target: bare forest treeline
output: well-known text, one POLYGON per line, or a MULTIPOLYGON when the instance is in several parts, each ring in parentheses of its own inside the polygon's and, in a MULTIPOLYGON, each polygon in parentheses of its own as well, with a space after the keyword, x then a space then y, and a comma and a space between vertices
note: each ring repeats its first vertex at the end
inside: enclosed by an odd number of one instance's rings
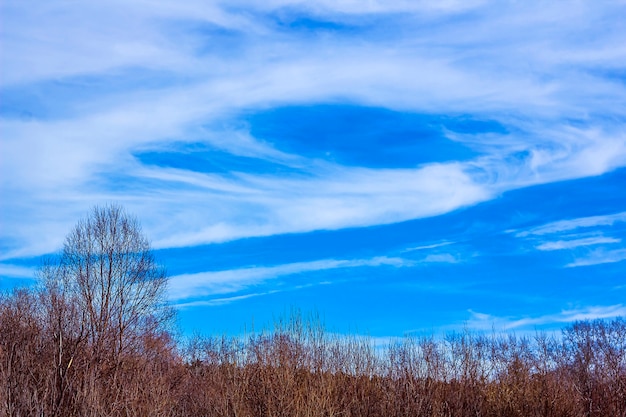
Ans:
POLYGON ((275 324, 271 330, 234 337, 216 336, 177 341, 172 330, 172 313, 165 300, 167 282, 164 269, 157 264, 136 220, 115 206, 94 209, 91 215, 78 223, 66 239, 61 255, 45 262, 39 271, 40 284, 37 288, 17 289, 0 295, 0 416, 23 417, 108 417, 231 416, 235 417, 294 416, 385 416, 564 416, 626 417, 626 319, 579 321, 564 328, 561 332, 524 337, 511 334, 459 332, 442 337, 402 338, 379 347, 369 338, 328 333, 316 318, 304 319, 297 313, 275 324))
POLYGON ((626 320, 620 319, 577 322, 564 329, 560 335, 539 334, 530 338, 504 334, 457 333, 440 338, 402 338, 381 349, 368 338, 331 334, 314 322, 295 316, 271 331, 236 337, 198 337, 177 345, 168 331, 150 329, 137 332, 134 348, 120 354, 113 350, 103 352, 91 341, 68 337, 61 340, 50 315, 42 303, 43 295, 27 290, 18 290, 3 297, 0 304, 0 416, 396 416, 626 416, 626 320))

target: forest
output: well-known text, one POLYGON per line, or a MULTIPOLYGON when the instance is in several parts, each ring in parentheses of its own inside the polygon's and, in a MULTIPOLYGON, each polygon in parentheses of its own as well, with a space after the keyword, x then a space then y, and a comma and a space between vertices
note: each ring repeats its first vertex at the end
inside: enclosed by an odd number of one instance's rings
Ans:
POLYGON ((510 333, 464 331, 438 336, 400 338, 380 347, 367 337, 336 334, 326 330, 319 319, 296 313, 277 322, 270 329, 237 336, 198 336, 182 339, 175 329, 175 313, 167 303, 167 276, 164 268, 158 264, 137 221, 118 206, 97 207, 70 232, 59 255, 44 260, 38 272, 38 286, 14 289, 0 295, 0 415, 5 416, 434 416, 626 416, 626 321, 622 318, 573 322, 557 332, 520 336, 510 333))

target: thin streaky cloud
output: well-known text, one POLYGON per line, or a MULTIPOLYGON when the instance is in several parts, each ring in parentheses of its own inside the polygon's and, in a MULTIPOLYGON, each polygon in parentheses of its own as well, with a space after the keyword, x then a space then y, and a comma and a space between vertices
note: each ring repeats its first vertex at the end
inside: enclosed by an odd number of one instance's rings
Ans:
POLYGON ((535 317, 526 317, 522 318, 508 317, 501 317, 469 310, 471 318, 468 322, 468 326, 475 329, 488 330, 494 329, 499 330, 513 330, 523 328, 529 328, 533 326, 568 323, 584 320, 604 319, 618 317, 626 315, 626 306, 621 304, 606 306, 591 306, 575 309, 571 309, 563 310, 559 313, 551 314, 535 317))
POLYGON ((460 262, 458 258, 453 255, 448 253, 443 253, 445 254, 430 254, 426 256, 422 262, 427 263, 452 263, 452 264, 460 262))
POLYGON ((559 221, 550 223, 528 230, 516 233, 516 237, 525 237, 533 235, 542 235, 558 233, 583 228, 587 228, 601 226, 610 226, 618 222, 626 222, 626 212, 620 212, 614 214, 579 218, 559 221))
POLYGON ((0 263, 0 277, 21 278, 34 279, 37 271, 33 268, 3 263, 0 263))
MULTIPOLYGON (((173 307, 184 309, 199 307, 224 305, 237 302, 251 298, 265 296, 279 293, 288 290, 270 290, 263 292, 258 292, 254 293, 228 297, 219 297, 206 300, 183 302, 174 304, 173 307)), ((293 286, 288 289, 289 291, 300 290, 318 285, 327 285, 333 283, 322 281, 324 282, 319 282, 293 286)))
POLYGON ((597 265, 611 263, 621 262, 626 260, 626 249, 616 249, 614 250, 598 249, 592 251, 586 255, 578 258, 565 266, 571 268, 597 265))
POLYGON ((177 275, 170 278, 169 293, 170 300, 181 300, 189 298, 237 292, 249 287, 257 285, 265 281, 283 276, 295 275, 307 272, 320 271, 345 268, 389 266, 398 267, 412 266, 415 262, 400 258, 391 258, 382 256, 368 259, 344 260, 336 260, 332 259, 316 261, 287 264, 269 267, 255 267, 230 270, 177 275))
MULTIPOLYGON (((430 254, 421 259, 417 260, 394 257, 381 256, 365 259, 341 260, 330 259, 306 262, 302 262, 265 267, 252 267, 230 270, 215 271, 176 275, 170 278, 169 293, 169 298, 174 301, 221 294, 234 293, 265 283, 270 280, 286 276, 338 269, 368 267, 373 268, 385 266, 390 266, 396 268, 413 267, 421 265, 442 263, 455 264, 461 262, 460 258, 452 254, 445 253, 441 254, 430 254)), ((190 307, 197 304, 185 301, 175 304, 190 307)))
POLYGON ((255 293, 242 295, 238 296, 228 297, 215 298, 207 300, 185 302, 173 304, 173 307, 180 309, 185 309, 210 306, 215 306, 233 303, 255 297, 270 295, 280 291, 277 290, 259 293, 255 293))
POLYGON ((455 242, 451 242, 445 241, 443 242, 426 245, 408 248, 403 251, 404 252, 418 251, 437 248, 450 245, 455 244, 455 242))
POLYGON ((546 242, 535 247, 539 250, 546 251, 569 249, 584 246, 590 246, 603 244, 607 244, 620 243, 622 239, 607 237, 592 237, 588 238, 577 239, 567 240, 562 240, 546 242))

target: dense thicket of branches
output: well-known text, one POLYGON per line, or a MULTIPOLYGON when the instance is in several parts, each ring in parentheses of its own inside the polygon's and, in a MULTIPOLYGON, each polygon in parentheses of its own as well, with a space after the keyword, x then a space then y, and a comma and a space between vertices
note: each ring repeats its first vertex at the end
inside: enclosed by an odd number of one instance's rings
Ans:
POLYGON ((97 356, 90 342, 69 337, 61 342, 39 294, 23 289, 0 298, 0 415, 13 416, 432 416, 626 416, 626 324, 625 320, 578 322, 566 328, 558 335, 527 338, 504 335, 453 334, 443 338, 402 339, 383 348, 375 347, 369 340, 325 333, 321 328, 296 320, 271 332, 233 338, 223 337, 197 338, 178 347, 168 333, 151 331, 143 333, 134 350, 123 353, 114 361, 97 356))
POLYGON ((626 320, 620 319, 576 322, 557 334, 518 337, 508 334, 453 334, 440 338, 402 339, 380 348, 367 339, 326 333, 315 320, 305 321, 296 315, 286 322, 279 322, 272 331, 237 337, 198 337, 185 343, 175 343, 167 325, 170 316, 164 302, 165 273, 155 262, 136 222, 116 206, 96 210, 70 233, 60 258, 46 263, 41 270, 42 285, 36 289, 18 289, 0 296, 0 416, 248 416, 252 417, 273 416, 567 416, 626 417, 626 320))
POLYGON ((136 220, 119 206, 95 207, 89 217, 80 221, 66 238, 62 252, 57 257, 46 260, 39 271, 40 287, 34 290, 19 290, 1 299, 0 310, 0 369, 2 386, 0 410, 8 415, 101 415, 102 409, 91 407, 97 403, 109 403, 116 414, 126 406, 126 386, 122 383, 129 368, 147 360, 148 347, 158 339, 164 341, 169 338, 168 325, 172 316, 165 302, 166 276, 164 269, 156 263, 149 244, 136 220))

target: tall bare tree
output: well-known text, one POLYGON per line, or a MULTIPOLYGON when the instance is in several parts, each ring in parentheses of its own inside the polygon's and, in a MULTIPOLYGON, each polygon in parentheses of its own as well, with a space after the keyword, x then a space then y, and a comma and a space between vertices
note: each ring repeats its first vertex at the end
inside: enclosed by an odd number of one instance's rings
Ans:
POLYGON ((88 217, 78 222, 66 238, 58 267, 48 274, 48 282, 53 281, 58 293, 66 294, 66 298, 74 304, 88 342, 94 348, 94 353, 118 356, 137 348, 143 335, 157 330, 169 320, 171 311, 164 302, 167 282, 165 270, 156 261, 148 241, 143 235, 138 221, 118 206, 110 205, 103 207, 95 207, 88 217))

